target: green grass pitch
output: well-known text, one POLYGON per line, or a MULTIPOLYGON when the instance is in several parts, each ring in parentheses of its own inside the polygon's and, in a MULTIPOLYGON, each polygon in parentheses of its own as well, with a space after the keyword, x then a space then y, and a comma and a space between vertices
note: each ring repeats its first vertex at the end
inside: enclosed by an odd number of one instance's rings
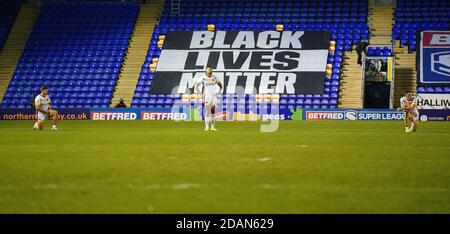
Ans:
POLYGON ((450 213, 450 124, 445 122, 421 122, 419 132, 412 134, 405 133, 401 122, 335 121, 308 122, 304 121, 283 121, 276 133, 262 133, 258 130, 262 122, 218 122, 219 132, 204 132, 202 122, 142 121, 64 121, 60 123, 58 132, 50 132, 48 122, 45 131, 32 131, 32 121, 0 121, 0 213, 450 213))

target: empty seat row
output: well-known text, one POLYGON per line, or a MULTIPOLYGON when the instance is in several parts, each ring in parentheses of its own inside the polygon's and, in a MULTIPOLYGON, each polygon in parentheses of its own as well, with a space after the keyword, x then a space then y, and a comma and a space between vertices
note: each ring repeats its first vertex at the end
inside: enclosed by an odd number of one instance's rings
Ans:
POLYGON ((434 87, 432 86, 426 87, 420 86, 418 87, 417 88, 417 93, 450 93, 450 86, 443 86, 445 87, 438 86, 434 87))

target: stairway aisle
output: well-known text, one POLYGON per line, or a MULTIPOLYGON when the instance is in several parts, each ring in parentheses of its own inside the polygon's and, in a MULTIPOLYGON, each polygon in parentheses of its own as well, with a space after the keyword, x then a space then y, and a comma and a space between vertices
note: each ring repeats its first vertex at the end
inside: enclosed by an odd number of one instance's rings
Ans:
POLYGON ((119 77, 117 85, 111 101, 111 108, 122 98, 124 99, 127 106, 130 106, 137 83, 140 75, 141 67, 145 60, 154 28, 161 10, 161 3, 157 2, 156 3, 144 4, 141 5, 138 17, 123 64, 119 77))
POLYGON ((32 6, 25 4, 23 4, 14 23, 12 27, 8 38, 3 48, 0 52, 0 99, 2 101, 12 77, 16 69, 18 63, 34 24, 38 14, 38 9, 32 6))

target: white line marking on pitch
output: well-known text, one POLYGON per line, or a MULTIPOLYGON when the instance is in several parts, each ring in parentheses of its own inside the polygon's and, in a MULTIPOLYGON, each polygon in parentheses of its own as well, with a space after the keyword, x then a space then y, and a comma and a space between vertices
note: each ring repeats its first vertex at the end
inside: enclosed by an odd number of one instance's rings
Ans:
POLYGON ((157 184, 140 185, 136 185, 130 184, 126 186, 131 189, 160 189, 161 187, 161 185, 157 184))
POLYGON ((253 161, 266 162, 272 160, 271 157, 264 157, 262 158, 255 158, 257 159, 253 158, 244 158, 240 160, 244 161, 253 161))
POLYGON ((309 146, 305 145, 296 145, 296 147, 307 148, 309 146))
POLYGON ((269 157, 265 157, 263 158, 259 158, 258 161, 263 162, 269 161, 272 159, 269 157))
POLYGON ((184 183, 180 184, 176 184, 171 187, 176 190, 186 189, 195 188, 199 188, 200 186, 199 184, 187 183, 184 183))

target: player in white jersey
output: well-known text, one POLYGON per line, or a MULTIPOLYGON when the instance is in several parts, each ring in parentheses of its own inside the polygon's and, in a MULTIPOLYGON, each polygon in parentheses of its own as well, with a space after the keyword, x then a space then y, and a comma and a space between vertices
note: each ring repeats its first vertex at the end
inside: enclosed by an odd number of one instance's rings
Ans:
POLYGON ((205 131, 209 131, 209 124, 211 124, 211 131, 218 131, 215 127, 215 115, 216 101, 217 97, 221 92, 223 86, 219 79, 212 74, 212 69, 209 65, 206 70, 206 74, 202 77, 200 82, 195 82, 195 90, 199 93, 203 93, 204 97, 205 109, 205 131), (203 85, 203 92, 199 91, 199 85, 203 85), (220 89, 217 93, 217 85, 220 89))
POLYGON ((51 101, 49 96, 48 95, 48 87, 46 86, 42 86, 40 90, 41 90, 41 92, 35 99, 35 105, 37 118, 37 122, 34 125, 33 129, 39 130, 43 130, 44 125, 44 121, 48 118, 52 118, 52 120, 53 124, 51 129, 52 131, 56 131, 57 129, 56 125, 58 117, 58 113, 57 111, 52 109, 51 106, 51 101))
POLYGON ((419 118, 419 114, 417 104, 416 98, 414 96, 413 97, 411 92, 407 91, 405 91, 405 96, 400 99, 400 103, 401 107, 397 109, 399 110, 403 110, 405 114, 404 122, 405 126, 405 132, 414 132, 417 130, 419 118))

